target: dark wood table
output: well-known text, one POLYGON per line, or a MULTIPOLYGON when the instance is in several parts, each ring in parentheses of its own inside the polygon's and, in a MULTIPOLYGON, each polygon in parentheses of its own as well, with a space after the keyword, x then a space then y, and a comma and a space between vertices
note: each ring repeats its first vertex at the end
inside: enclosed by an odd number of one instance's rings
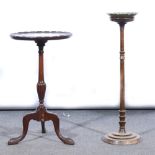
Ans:
POLYGON ((31 32, 24 32, 12 33, 11 36, 13 39, 20 40, 35 41, 39 49, 38 54, 39 52, 39 71, 37 87, 37 91, 39 100, 39 104, 37 108, 36 112, 31 113, 24 116, 23 119, 23 131, 21 135, 19 137, 13 138, 8 141, 8 145, 13 145, 18 143, 24 139, 27 133, 30 120, 34 120, 42 122, 41 123, 42 129, 42 133, 44 133, 46 132, 45 127, 45 121, 50 121, 50 119, 53 123, 56 134, 61 141, 65 144, 73 145, 74 143, 74 141, 72 139, 63 137, 60 131, 60 124, 58 116, 47 111, 45 106, 44 105, 44 98, 46 89, 46 85, 44 81, 44 65, 43 56, 44 52, 43 47, 44 49, 45 43, 49 40, 55 40, 66 39, 70 37, 71 37, 72 34, 70 32, 50 31, 33 31, 31 32))

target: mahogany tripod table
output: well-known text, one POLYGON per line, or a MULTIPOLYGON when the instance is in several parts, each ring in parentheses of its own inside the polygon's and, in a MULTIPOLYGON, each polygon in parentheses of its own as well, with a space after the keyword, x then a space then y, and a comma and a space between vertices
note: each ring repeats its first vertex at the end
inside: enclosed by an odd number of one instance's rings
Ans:
POLYGON ((42 122, 41 123, 42 129, 42 133, 44 133, 46 132, 45 127, 45 121, 53 121, 53 123, 56 134, 61 141, 65 144, 74 145, 74 141, 72 139, 63 137, 60 131, 60 124, 58 116, 54 114, 47 112, 46 108, 44 105, 44 98, 46 89, 46 85, 44 81, 44 65, 43 56, 44 52, 43 49, 45 45, 45 43, 49 40, 56 40, 65 39, 69 38, 72 34, 68 32, 52 31, 34 31, 30 32, 20 32, 11 34, 11 36, 13 39, 20 40, 35 41, 39 49, 38 54, 39 52, 39 71, 37 87, 37 91, 39 100, 39 104, 37 108, 36 112, 31 113, 24 116, 23 119, 23 130, 21 136, 14 138, 13 138, 8 141, 8 145, 13 145, 18 143, 24 139, 27 133, 29 125, 30 120, 34 120, 42 122))
POLYGON ((131 132, 126 132, 125 125, 126 124, 125 117, 126 110, 125 109, 125 71, 124 62, 125 58, 124 43, 124 28, 126 23, 129 22, 133 21, 136 14, 137 13, 110 13, 109 16, 110 14, 111 21, 117 22, 119 24, 120 30, 120 106, 119 115, 120 113, 119 120, 120 118, 119 125, 119 131, 117 132, 113 132, 106 135, 105 136, 103 139, 104 142, 111 144, 135 144, 139 143, 140 139, 140 137, 138 134, 131 132))

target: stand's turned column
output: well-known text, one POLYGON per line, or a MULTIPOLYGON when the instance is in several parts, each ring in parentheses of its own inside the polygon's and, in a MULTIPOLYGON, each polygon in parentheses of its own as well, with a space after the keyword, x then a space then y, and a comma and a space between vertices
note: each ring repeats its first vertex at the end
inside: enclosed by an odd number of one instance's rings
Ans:
POLYGON ((120 112, 119 110, 120 116, 120 123, 119 121, 120 127, 119 132, 121 133, 125 133, 125 122, 126 124, 125 119, 125 83, 124 68, 124 61, 125 57, 124 46, 124 29, 125 23, 120 23, 120 112))
POLYGON ((125 117, 125 111, 126 113, 125 106, 125 73, 124 62, 125 58, 124 43, 124 28, 126 23, 134 20, 134 15, 136 15, 136 13, 112 13, 114 14, 109 14, 111 18, 111 20, 116 22, 119 24, 120 28, 120 101, 119 120, 120 118, 119 125, 119 131, 117 132, 110 133, 104 136, 103 141, 110 144, 134 144, 139 143, 140 139, 140 137, 138 134, 131 132, 126 132, 125 125, 126 124, 125 117))

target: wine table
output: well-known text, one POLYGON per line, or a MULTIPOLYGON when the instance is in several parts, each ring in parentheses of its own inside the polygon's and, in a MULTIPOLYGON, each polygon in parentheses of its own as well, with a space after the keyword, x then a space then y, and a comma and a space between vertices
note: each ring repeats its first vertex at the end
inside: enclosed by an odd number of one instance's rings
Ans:
POLYGON ((49 113, 46 109, 45 105, 44 104, 44 100, 46 88, 46 85, 44 79, 44 60, 43 55, 44 57, 44 52, 43 48, 44 48, 46 42, 50 40, 55 40, 66 39, 70 37, 71 37, 72 34, 70 32, 52 31, 33 31, 29 32, 23 32, 13 33, 11 34, 11 38, 18 40, 33 41, 37 44, 39 51, 38 50, 39 56, 39 71, 38 76, 37 91, 39 100, 39 104, 35 112, 28 114, 23 117, 23 129, 22 133, 19 137, 13 138, 12 138, 8 141, 8 145, 13 145, 18 143, 24 139, 27 133, 29 125, 29 122, 32 120, 41 121, 42 133, 44 133, 46 132, 45 127, 45 121, 52 121, 54 126, 55 131, 58 138, 65 144, 73 145, 74 143, 74 141, 72 139, 63 137, 60 131, 60 124, 59 117, 55 114, 49 113))

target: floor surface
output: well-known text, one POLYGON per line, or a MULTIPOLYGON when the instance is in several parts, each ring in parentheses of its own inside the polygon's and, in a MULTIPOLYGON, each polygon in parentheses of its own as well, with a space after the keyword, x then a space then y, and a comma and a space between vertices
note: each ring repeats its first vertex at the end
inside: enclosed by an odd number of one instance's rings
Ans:
POLYGON ((30 122, 29 130, 27 135, 24 140, 17 145, 13 145, 9 146, 7 144, 8 140, 13 137, 19 136, 22 130, 22 119, 25 114, 30 113, 30 111, 0 111, 0 155, 155 155, 155 110, 127 110, 127 119, 126 130, 135 132, 140 134, 142 138, 140 143, 135 145, 112 145, 104 143, 101 139, 106 133, 113 131, 118 131, 118 110, 54 110, 49 112, 55 113, 59 116, 60 120, 60 125, 62 134, 67 137, 74 139, 76 145, 72 146, 63 144, 57 137, 54 132, 53 125, 51 121, 46 122, 47 133, 43 134, 41 132, 41 126, 39 122, 33 121, 30 122))

